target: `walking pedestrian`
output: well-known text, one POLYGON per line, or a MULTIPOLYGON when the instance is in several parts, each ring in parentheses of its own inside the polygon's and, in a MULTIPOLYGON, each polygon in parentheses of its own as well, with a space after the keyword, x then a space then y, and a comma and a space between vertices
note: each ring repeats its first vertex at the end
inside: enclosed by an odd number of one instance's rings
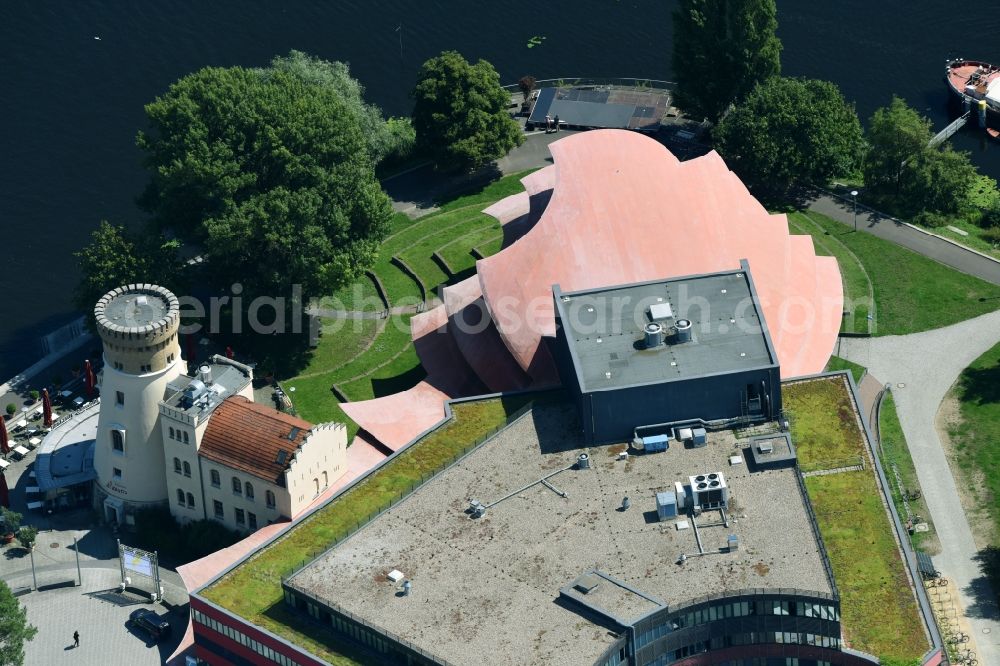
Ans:
POLYGON ((555 115, 554 119, 553 119, 555 131, 558 133, 560 130, 560 120, 558 115, 555 115))
POLYGON ((74 631, 73 635, 74 643, 74 647, 79 647, 79 633, 78 631, 74 631))

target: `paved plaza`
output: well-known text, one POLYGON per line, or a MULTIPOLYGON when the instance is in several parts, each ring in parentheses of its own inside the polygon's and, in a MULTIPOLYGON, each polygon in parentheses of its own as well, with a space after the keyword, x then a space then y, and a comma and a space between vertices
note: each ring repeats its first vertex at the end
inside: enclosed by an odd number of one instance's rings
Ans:
MULTIPOLYGON (((60 663, 80 665, 126 665, 161 664, 172 654, 185 632, 188 621, 187 593, 177 573, 160 568, 165 602, 152 604, 149 595, 130 591, 119 594, 120 572, 115 534, 107 527, 97 523, 95 514, 88 508, 46 514, 27 510, 25 488, 33 482, 28 476, 36 456, 34 450, 25 459, 13 462, 5 474, 11 487, 11 508, 23 514, 23 524, 36 526, 39 530, 33 554, 35 573, 33 580, 29 553, 15 542, 0 548, 0 577, 17 593, 24 593, 18 599, 27 609, 29 621, 40 630, 26 648, 25 666, 47 666, 60 663), (126 626, 129 614, 137 608, 149 608, 169 621, 172 627, 172 636, 158 645, 126 626), (72 648, 74 630, 81 632, 80 648, 72 648), (77 587, 77 547, 79 551, 81 585, 77 587)), ((133 575, 133 583, 139 590, 152 591, 152 582, 133 575)))
MULTIPOLYGON (((50 666, 54 664, 139 666, 164 663, 174 650, 184 633, 187 622, 186 594, 172 585, 166 584, 166 603, 149 603, 148 597, 130 592, 123 594, 118 592, 119 572, 115 561, 113 568, 95 567, 83 569, 83 586, 71 586, 29 593, 19 598, 27 610, 29 621, 40 630, 34 639, 26 647, 25 666, 50 666), (148 608, 169 621, 172 628, 171 636, 157 645, 144 633, 126 626, 129 614, 139 608, 148 608), (79 631, 81 640, 78 648, 73 647, 73 631, 79 631)), ((73 570, 58 577, 50 571, 45 577, 72 580, 77 573, 73 570)), ((10 581, 13 588, 31 582, 29 571, 26 577, 10 581)))

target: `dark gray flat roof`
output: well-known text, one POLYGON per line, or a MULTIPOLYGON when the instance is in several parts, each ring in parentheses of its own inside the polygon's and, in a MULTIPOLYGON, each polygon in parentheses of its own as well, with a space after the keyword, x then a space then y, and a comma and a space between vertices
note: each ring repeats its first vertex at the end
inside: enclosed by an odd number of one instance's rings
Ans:
POLYGON ((776 356, 762 324, 762 316, 748 268, 742 270, 564 293, 555 288, 556 303, 583 391, 603 390, 703 376, 776 365, 776 356), (645 347, 644 327, 651 322, 650 307, 669 303, 674 318, 657 320, 663 330, 665 343, 651 349, 645 347), (691 321, 691 341, 676 344, 671 327, 681 318, 691 321))
POLYGON ((656 89, 581 86, 576 87, 542 88, 539 92, 528 122, 540 126, 545 124, 546 117, 559 117, 562 124, 574 127, 657 130, 669 105, 670 95, 666 90, 656 89))

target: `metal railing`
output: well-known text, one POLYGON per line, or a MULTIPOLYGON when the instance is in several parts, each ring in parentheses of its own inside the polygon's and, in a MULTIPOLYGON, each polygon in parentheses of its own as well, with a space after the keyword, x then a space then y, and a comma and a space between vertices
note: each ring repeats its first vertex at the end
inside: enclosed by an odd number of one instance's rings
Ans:
POLYGON ((819 551, 821 555, 822 563, 833 593, 833 597, 839 601, 840 596, 830 559, 820 531, 819 524, 806 488, 804 478, 798 471, 795 475, 799 488, 807 513, 809 521, 815 540, 820 546, 819 551))
MULTIPOLYGON (((672 90, 677 84, 673 82, 655 79, 632 77, 563 77, 537 80, 534 83, 535 88, 558 87, 621 87, 645 89, 672 90)), ((520 83, 515 83, 502 86, 505 90, 512 92, 520 92, 520 83)))

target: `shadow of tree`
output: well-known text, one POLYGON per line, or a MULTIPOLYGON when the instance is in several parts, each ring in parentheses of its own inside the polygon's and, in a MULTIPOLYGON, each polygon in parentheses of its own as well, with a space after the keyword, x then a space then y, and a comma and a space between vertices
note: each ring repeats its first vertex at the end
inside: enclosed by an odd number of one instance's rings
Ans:
POLYGON ((426 377, 426 372, 420 364, 403 373, 392 377, 384 378, 371 378, 371 384, 373 393, 376 398, 404 391, 414 386, 426 377))
POLYGON ((982 575, 972 581, 965 591, 968 596, 973 600, 971 606, 965 610, 969 616, 996 620, 1000 619, 1000 598, 995 591, 1000 589, 1000 547, 991 545, 977 552, 973 559, 979 564, 982 575))
POLYGON ((958 391, 963 402, 973 402, 980 405, 991 403, 1000 402, 1000 362, 989 367, 981 368, 969 367, 961 375, 958 382, 958 391))

